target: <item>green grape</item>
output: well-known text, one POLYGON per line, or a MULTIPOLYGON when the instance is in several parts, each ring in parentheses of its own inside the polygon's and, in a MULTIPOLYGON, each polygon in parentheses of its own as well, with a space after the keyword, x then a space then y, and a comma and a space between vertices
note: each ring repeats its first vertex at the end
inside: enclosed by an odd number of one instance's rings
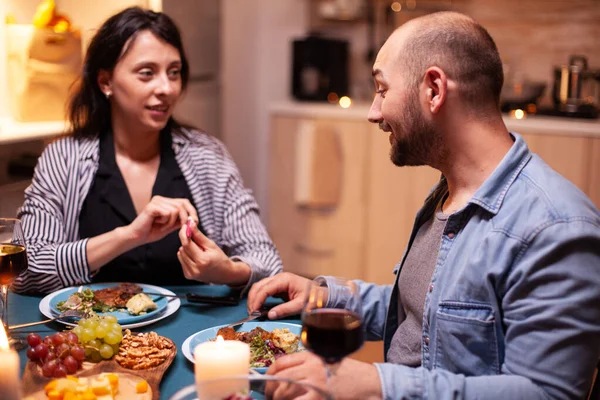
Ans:
POLYGON ((86 319, 81 319, 77 322, 78 326, 83 327, 86 321, 86 319))
POLYGON ((107 333, 107 331, 106 326, 105 326, 101 324, 96 327, 95 332, 96 337, 101 339, 104 338, 107 333))
POLYGON ((97 318, 89 318, 88 320, 87 318, 84 324, 84 327, 89 329, 96 330, 94 329, 98 326, 98 322, 99 323, 97 318))
POLYGON ((122 336, 112 331, 109 331, 104 338, 104 342, 110 345, 117 344, 121 342, 122 338, 122 336))
POLYGON ((95 339, 96 337, 96 335, 95 330, 89 329, 90 328, 85 328, 81 333, 80 341, 84 343, 95 339))
POLYGON ((106 331, 110 331, 113 324, 113 322, 110 322, 103 318, 99 323, 99 326, 103 327, 106 331))
POLYGON ((90 341, 85 345, 88 347, 93 348, 97 350, 99 350, 102 344, 102 343, 100 340, 94 339, 90 341))
POLYGON ((122 327, 118 324, 114 324, 113 326, 112 324, 111 331, 114 333, 116 333, 120 335, 122 334, 122 327))
POLYGON ((83 328, 79 325, 72 329, 72 332, 77 335, 78 339, 81 340, 81 334, 83 330, 83 328))
POLYGON ((110 345, 106 344, 103 344, 100 348, 99 352, 103 359, 110 359, 113 355, 113 349, 110 345))
POLYGON ((113 350, 114 355, 115 354, 118 354, 120 347, 120 343, 116 343, 118 344, 112 344, 111 346, 113 350))
POLYGON ((105 321, 111 322, 113 323, 117 323, 118 321, 116 317, 112 315, 107 315, 103 317, 105 321))

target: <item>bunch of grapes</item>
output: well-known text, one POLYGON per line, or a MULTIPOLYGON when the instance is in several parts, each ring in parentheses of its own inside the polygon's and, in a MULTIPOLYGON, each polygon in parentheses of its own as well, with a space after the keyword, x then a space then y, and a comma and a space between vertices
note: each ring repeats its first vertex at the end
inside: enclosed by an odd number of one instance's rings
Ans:
POLYGON ((85 358, 85 350, 79 343, 78 337, 72 332, 65 333, 60 332, 55 334, 47 336, 43 339, 37 333, 32 333, 27 336, 27 342, 30 347, 27 351, 27 356, 31 361, 36 362, 41 366, 43 376, 58 378, 64 377, 68 374, 74 374, 80 367, 85 358))
POLYGON ((96 316, 79 320, 77 325, 72 331, 78 338, 85 350, 85 357, 92 362, 97 362, 103 359, 109 359, 118 353, 119 347, 122 340, 122 327, 117 323, 117 318, 111 315, 105 316, 96 316))

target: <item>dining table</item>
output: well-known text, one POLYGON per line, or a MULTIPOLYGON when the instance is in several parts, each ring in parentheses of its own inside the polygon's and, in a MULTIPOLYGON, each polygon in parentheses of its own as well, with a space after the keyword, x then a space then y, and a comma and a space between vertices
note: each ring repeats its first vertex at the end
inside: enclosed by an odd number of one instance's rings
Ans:
MULTIPOLYGON (((166 371, 160 384, 160 399, 168 399, 179 390, 194 383, 194 365, 182 354, 182 345, 187 338, 202 330, 220 325, 232 323, 248 316, 246 298, 241 298, 239 304, 232 306, 190 303, 186 299, 182 299, 180 308, 172 315, 148 325, 132 329, 136 332, 155 332, 172 340, 177 345, 177 354, 172 364, 166 371)), ((39 305, 44 296, 34 295, 23 295, 9 292, 8 311, 9 325, 13 325, 42 320, 47 318, 40 312, 39 305)), ((179 295, 184 295, 190 292, 208 296, 222 296, 235 293, 234 289, 221 285, 202 284, 186 286, 163 286, 179 295)), ((11 334, 25 336, 33 331, 43 337, 70 328, 58 322, 54 321, 46 324, 11 331, 11 334)), ((26 348, 19 351, 20 365, 22 377, 27 360, 26 348)), ((280 299, 268 298, 264 305, 271 306, 281 303, 280 299)), ((299 315, 284 319, 289 323, 301 323, 299 315)))

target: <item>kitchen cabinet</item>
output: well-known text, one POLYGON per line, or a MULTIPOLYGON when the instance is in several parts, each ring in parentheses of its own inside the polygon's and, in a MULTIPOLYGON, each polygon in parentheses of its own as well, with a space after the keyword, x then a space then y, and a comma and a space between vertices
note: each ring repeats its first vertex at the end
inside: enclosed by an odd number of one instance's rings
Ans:
POLYGON ((588 184, 590 171, 591 147, 592 138, 578 136, 560 135, 548 135, 532 133, 527 133, 522 135, 531 150, 542 158, 549 166, 569 180, 583 191, 589 194, 588 184))
POLYGON ((399 260, 408 241, 415 216, 423 201, 439 177, 439 172, 427 167, 397 168, 390 160, 388 135, 379 130, 377 126, 367 122, 326 119, 275 117, 272 121, 272 134, 270 144, 269 232, 280 252, 285 270, 312 278, 321 274, 345 276, 354 279, 362 279, 383 284, 393 282, 393 268, 399 260), (339 161, 332 153, 321 153, 318 147, 310 149, 315 153, 309 161, 301 162, 298 158, 305 157, 299 137, 307 134, 306 126, 320 136, 331 130, 335 141, 339 141, 341 154, 339 161), (302 185, 297 180, 307 180, 314 186, 339 186, 339 197, 324 206, 316 194, 309 199, 299 199, 302 185), (336 169, 336 163, 341 163, 339 176, 327 178, 326 169, 336 169), (318 172, 301 171, 314 169, 313 165, 319 165, 318 172))
POLYGON ((595 203, 596 207, 600 208, 600 138, 591 138, 591 144, 590 148, 591 152, 590 162, 588 183, 586 192, 590 196, 591 200, 595 203))
POLYGON ((366 122, 299 119, 282 117, 273 119, 270 146, 270 160, 271 182, 269 196, 270 211, 269 216, 269 232, 276 244, 283 260, 285 270, 311 278, 324 273, 362 279, 364 262, 366 205, 365 201, 368 131, 366 122), (330 136, 333 154, 320 153, 317 149, 314 157, 302 150, 311 144, 312 133, 330 136), (335 186, 337 193, 315 192, 309 188, 335 186), (328 170, 339 171, 333 175, 327 174, 328 170), (310 170, 307 175, 303 169, 310 170))
POLYGON ((389 155, 390 149, 389 134, 381 131, 378 126, 373 124, 368 127, 370 132, 369 161, 367 175, 367 214, 364 263, 364 277, 367 281, 382 284, 388 284, 394 281, 393 269, 402 256, 409 239, 416 214, 421 207, 428 194, 440 177, 440 172, 429 167, 397 167, 391 161, 389 155))

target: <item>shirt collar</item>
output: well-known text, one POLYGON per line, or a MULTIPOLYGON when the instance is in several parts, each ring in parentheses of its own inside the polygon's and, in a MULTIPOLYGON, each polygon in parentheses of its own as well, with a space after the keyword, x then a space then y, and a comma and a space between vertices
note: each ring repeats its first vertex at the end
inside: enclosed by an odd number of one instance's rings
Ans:
POLYGON ((469 202, 478 205, 493 214, 497 214, 508 191, 511 186, 531 158, 532 154, 524 140, 519 134, 511 132, 514 143, 509 150, 500 163, 492 173, 475 193, 469 202))

